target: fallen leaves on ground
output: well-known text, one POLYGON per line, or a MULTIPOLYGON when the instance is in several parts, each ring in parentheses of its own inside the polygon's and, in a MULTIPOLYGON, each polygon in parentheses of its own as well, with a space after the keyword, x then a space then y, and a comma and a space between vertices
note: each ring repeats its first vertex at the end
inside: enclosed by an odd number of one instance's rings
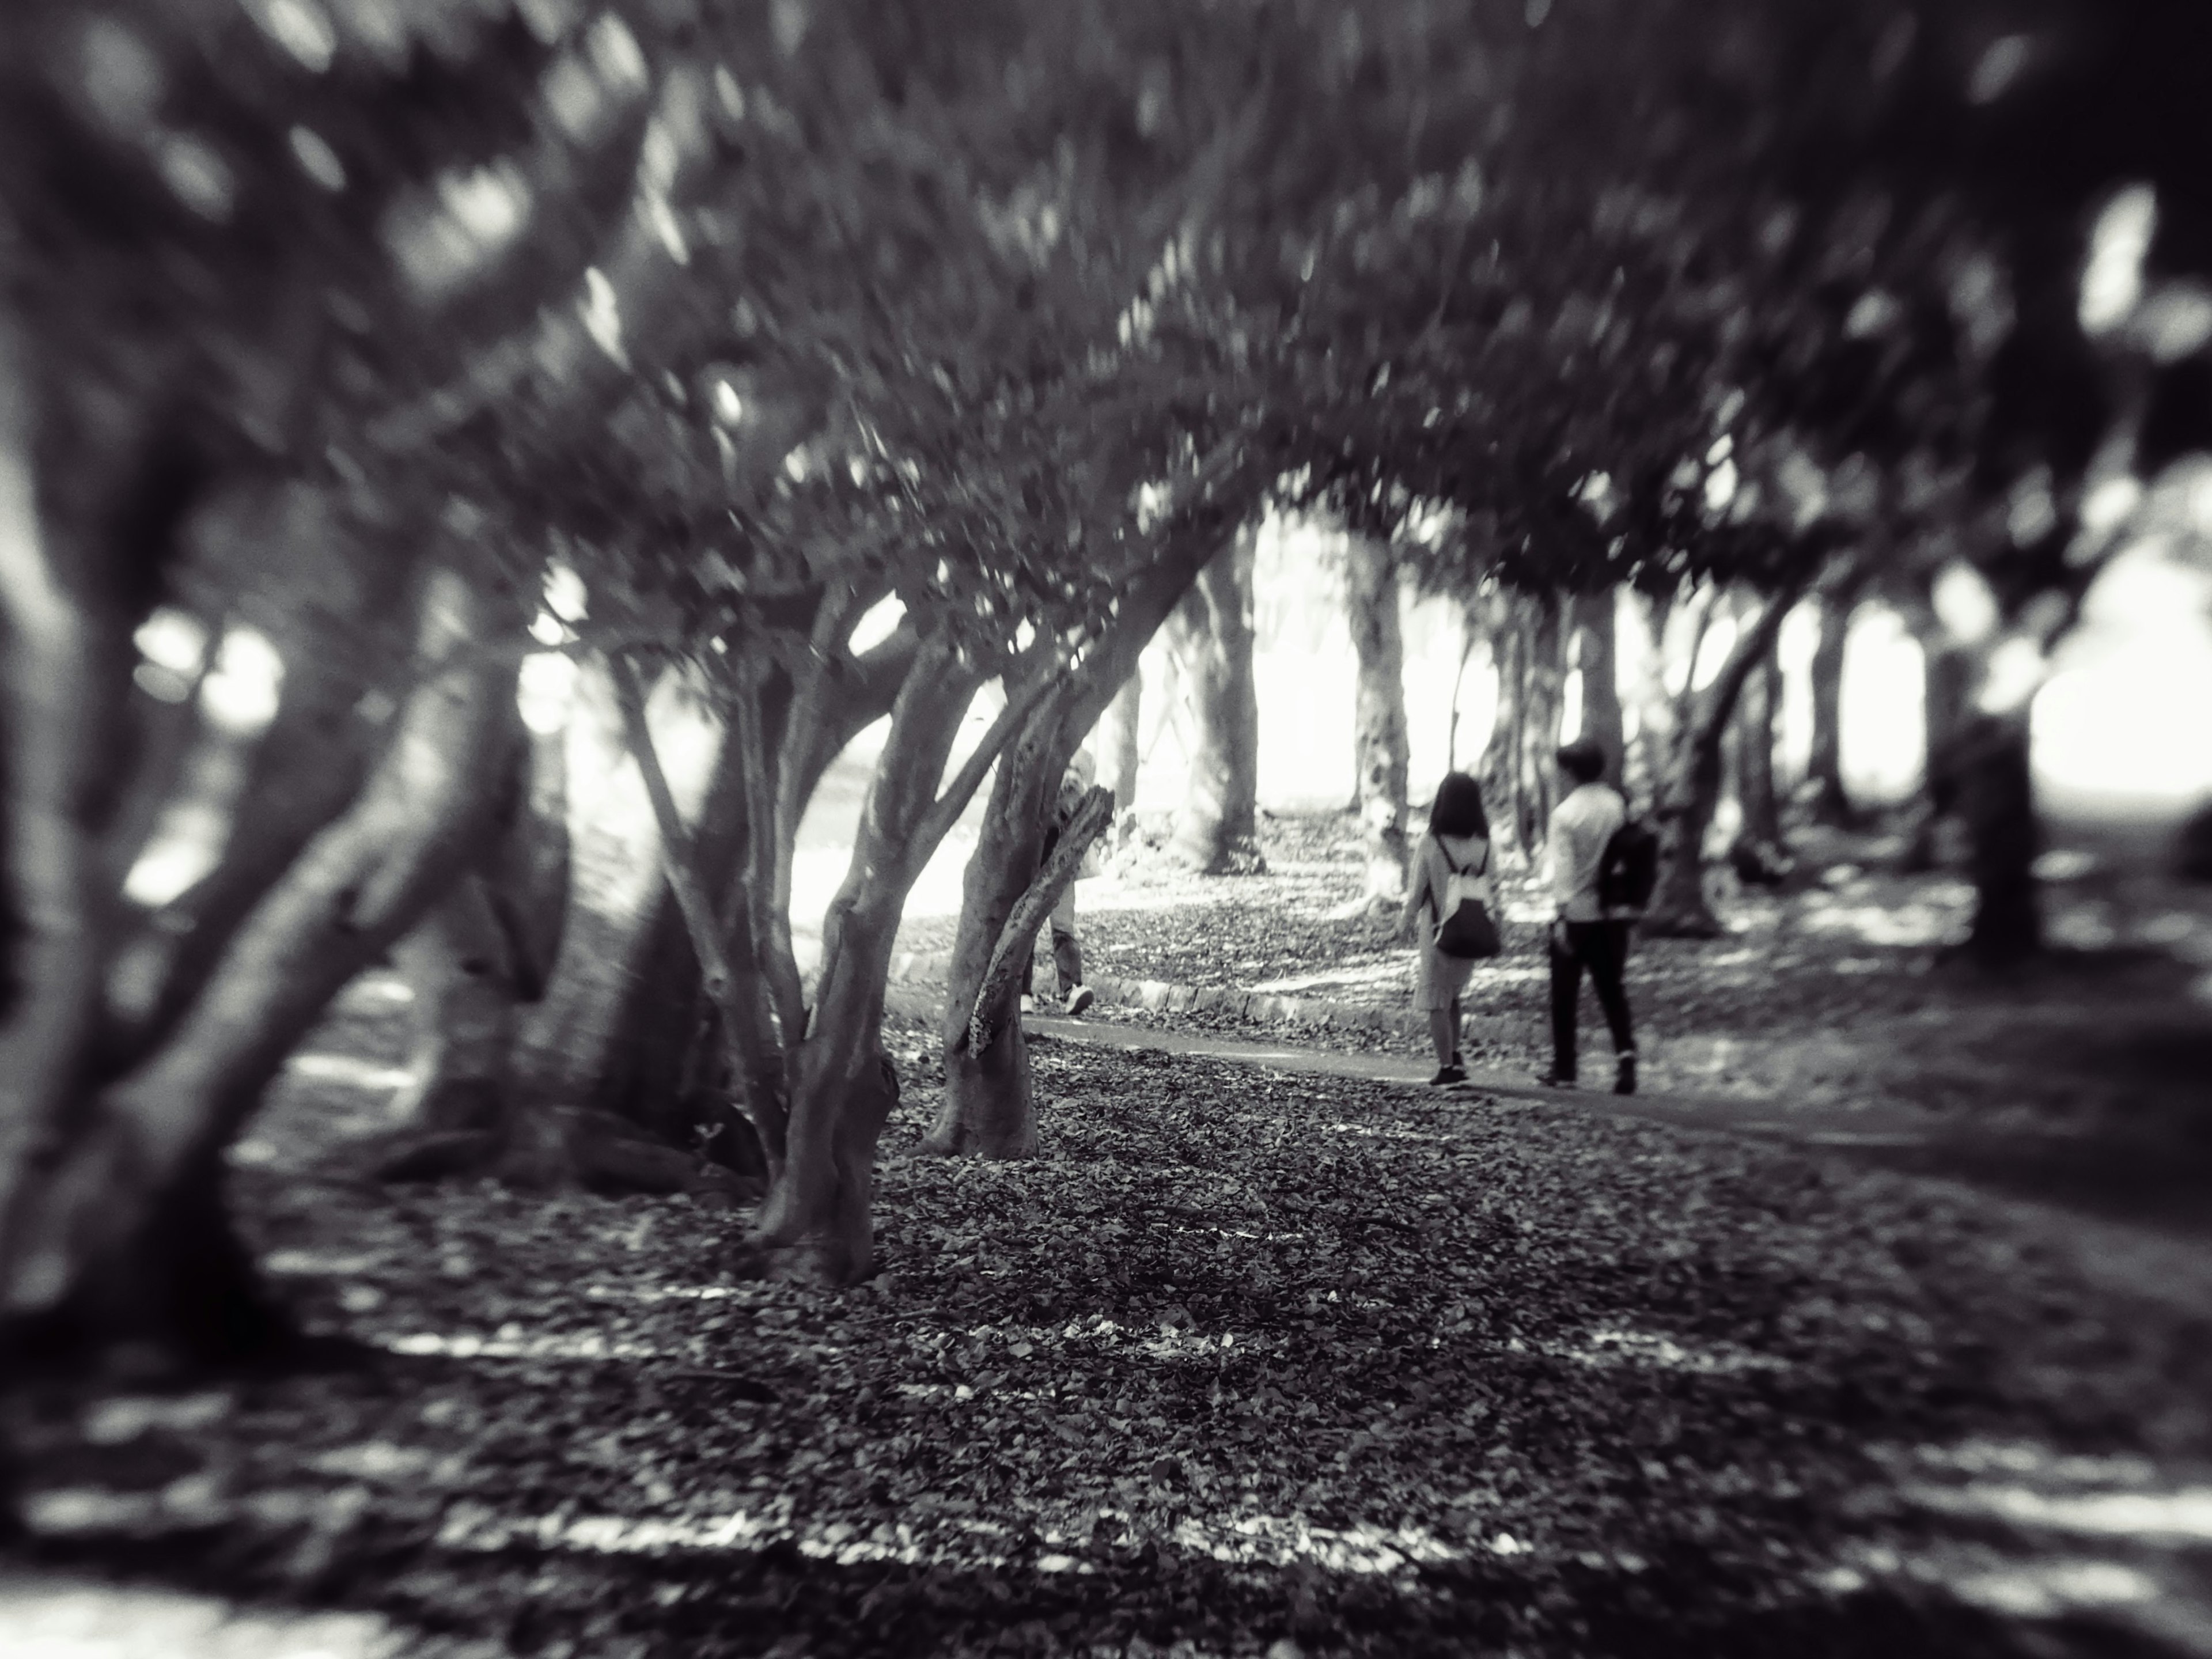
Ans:
POLYGON ((489 1186, 387 1194, 353 1181, 331 1081, 289 1085, 237 1183, 270 1267, 310 1320, 390 1353, 382 1370, 229 1386, 183 1397, 19 1400, 9 1409, 39 1552, 264 1599, 371 1608, 432 1639, 535 1654, 1239 1653, 1807 1654, 2148 1651, 2160 1620, 2201 1619, 2212 1596, 2189 1493, 2211 1489, 2212 1323, 2097 1303, 1997 1206, 1762 1147, 1349 1080, 1280 1077, 1202 1060, 1045 1043, 1035 1054, 1046 1156, 1021 1164, 933 1160, 912 1152, 935 1100, 921 1076, 885 1135, 878 1206, 885 1273, 842 1296, 728 1279, 733 1222, 680 1201, 523 1197, 489 1186), (2181 1518, 2178 1537, 2079 1525, 2084 1491, 2181 1518), (1986 1498, 1990 1469, 2030 1498, 1986 1498))

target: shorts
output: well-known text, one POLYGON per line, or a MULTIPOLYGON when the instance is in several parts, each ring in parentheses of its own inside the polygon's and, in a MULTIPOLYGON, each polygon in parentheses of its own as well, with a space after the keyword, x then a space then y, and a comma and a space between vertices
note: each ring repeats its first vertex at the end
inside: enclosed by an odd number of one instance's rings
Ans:
POLYGON ((1464 994, 1475 964, 1474 958, 1451 957, 1438 951, 1425 939, 1418 951, 1415 1004, 1424 1011, 1445 1011, 1464 994))

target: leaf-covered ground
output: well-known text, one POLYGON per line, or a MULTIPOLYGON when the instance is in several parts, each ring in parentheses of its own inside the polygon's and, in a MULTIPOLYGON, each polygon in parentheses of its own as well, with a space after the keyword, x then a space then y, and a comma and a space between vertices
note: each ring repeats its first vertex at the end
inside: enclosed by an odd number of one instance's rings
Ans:
MULTIPOLYGON (((1728 936, 1711 941, 1638 939, 1628 978, 1648 1087, 1759 1097, 1782 1105, 1897 1100, 1989 1123, 2115 1130, 2212 1155, 2212 905, 2207 891, 2172 887, 2144 894, 2057 885, 2047 896, 2053 934, 2064 948, 2039 969, 2000 983, 1938 964, 1941 951, 1966 932, 1972 890, 1954 874, 1901 877, 1884 871, 1895 839, 1808 835, 1798 841, 1811 879, 1784 895, 1739 889, 1725 873, 1715 878, 1728 936)), ((1137 857, 1079 888, 1079 923, 1090 972, 1117 977, 1265 991, 1362 1006, 1412 1010, 1413 951, 1346 912, 1364 875, 1354 821, 1342 814, 1262 817, 1267 875, 1205 879, 1137 857)), ((1468 997, 1471 1060, 1528 1070, 1549 1060, 1544 896, 1525 876, 1506 878, 1506 954, 1476 969, 1468 997)), ((1243 1023, 1224 1013, 1167 1014, 1101 1006, 1092 1017, 1205 1031, 1235 1030, 1243 1023)), ((1425 1054, 1419 1031, 1309 1030, 1310 1041, 1425 1054)), ((902 944, 920 951, 949 947, 951 921, 933 917, 908 923, 902 944)), ((1585 994, 1584 1028, 1605 1046, 1594 1000, 1585 994)))
POLYGON ((1045 1158, 1000 1166, 912 1156, 933 1101, 924 1031, 902 1032, 908 1100, 886 1133, 878 1210, 887 1272, 837 1297, 730 1280, 721 1268, 738 1219, 672 1200, 525 1198, 488 1186, 391 1194, 355 1182, 347 1147, 383 1098, 338 1056, 302 1067, 244 1151, 238 1194, 270 1267, 311 1321, 390 1353, 383 1371, 233 1386, 181 1397, 16 1398, 8 1407, 37 1556, 288 1605, 363 1608, 386 1620, 393 1651, 610 1655, 1026 1653, 2155 1654, 2206 1651, 2212 1601, 2212 1320, 2092 1297, 2009 1211, 1972 1197, 1753 1146, 1357 1082, 1285 1078, 1192 1058, 1040 1045, 1045 1158))

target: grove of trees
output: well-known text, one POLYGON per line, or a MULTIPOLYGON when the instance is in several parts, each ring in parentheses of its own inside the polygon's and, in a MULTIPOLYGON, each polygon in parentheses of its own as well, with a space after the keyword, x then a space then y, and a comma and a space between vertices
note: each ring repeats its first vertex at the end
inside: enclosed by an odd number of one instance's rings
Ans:
MULTIPOLYGON (((2148 3, 1548 0, 1243 0, 1074 8, 892 0, 15 0, 0 85, 0 599, 7 648, 0 1048, 0 1319, 61 1349, 147 1341, 224 1358, 287 1340, 223 1212, 223 1154, 339 989, 393 950, 435 994, 436 1071, 397 1165, 529 1181, 684 1178, 652 1151, 698 1138, 759 1206, 748 1264, 836 1285, 872 1270, 872 1163, 897 1087, 880 1038, 893 941, 908 890, 960 815, 986 802, 947 987, 939 1152, 1018 1158, 1037 1144, 1015 963, 1129 770, 1138 654, 1167 629, 1200 715, 1200 772, 1176 851, 1206 872, 1252 864, 1251 532, 1267 510, 1328 514, 1353 537, 1362 816, 1378 890, 1406 842, 1403 710, 1392 714, 1397 583, 1455 597, 1492 640, 1505 733, 1559 730, 1565 681, 1667 831, 1657 927, 1711 928, 1704 860, 1734 731, 1770 730, 1777 632, 1808 596, 1822 615, 1814 775, 1821 813, 1845 814, 1833 739, 1842 623, 1872 593, 1919 610, 1954 572, 1988 595, 1989 626, 1942 642, 1935 770, 1972 831, 1978 955, 1997 963, 2037 945, 2026 701, 2100 568, 2148 530, 2201 537, 2212 312, 2185 6, 2148 3), (283 674, 219 856, 182 894, 149 907, 125 892, 202 719, 136 642, 156 611, 265 637, 283 674), (562 653, 641 770, 664 877, 627 908, 587 903, 555 744, 518 713, 523 663, 562 653), (791 879, 799 824, 830 761, 874 721, 889 728, 811 979, 793 951, 791 879), (1630 688, 1633 744, 1611 669, 1620 592, 1655 629, 1733 621, 1726 660, 1703 683, 1630 688), (1100 792, 1040 872, 1045 817, 1071 754, 1112 710, 1100 792), (710 735, 702 790, 687 809, 661 751, 678 714, 710 735), (516 1008, 550 995, 592 1013, 526 1055, 516 1008), (897 626, 856 649, 856 629, 890 601, 897 626), (963 722, 987 687, 997 711, 971 742, 963 722)), ((1547 741, 1492 743, 1482 770, 1507 843, 1528 848, 1550 805, 1547 741)), ((1771 742, 1735 750, 1750 837, 1772 838, 1771 742)))

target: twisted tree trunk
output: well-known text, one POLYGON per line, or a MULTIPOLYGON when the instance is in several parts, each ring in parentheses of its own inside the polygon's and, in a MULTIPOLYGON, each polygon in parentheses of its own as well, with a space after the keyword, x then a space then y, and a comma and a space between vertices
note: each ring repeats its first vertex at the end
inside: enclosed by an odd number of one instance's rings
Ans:
POLYGON ((1756 623, 1740 631, 1724 664, 1711 685, 1699 693, 1694 687, 1695 661, 1684 692, 1692 709, 1678 738, 1660 813, 1662 853, 1657 888, 1642 927, 1655 936, 1711 938, 1723 932, 1705 889, 1704 845, 1722 793, 1724 738, 1745 683, 1772 649, 1782 623, 1811 575, 1810 572, 1769 599, 1756 623))
MULTIPOLYGON (((1172 538, 1161 560, 1127 595, 1113 624, 1073 673, 1064 675, 1000 758, 978 844, 966 871, 963 908, 950 970, 941 1042, 946 1084, 942 1108, 925 1145, 936 1152, 1024 1157, 1036 1147, 1035 1104, 1024 1038, 1018 1016, 1018 972, 993 974, 1027 945, 1036 923, 1021 933, 1015 914, 1024 900, 1049 906, 1058 871, 1036 875, 1046 816, 1079 734, 1088 728, 1115 685, 1133 671, 1149 640, 1177 606, 1204 562, 1222 545, 1219 529, 1209 521, 1172 538)), ((1080 854, 1062 843, 1053 862, 1072 874, 1080 854)))
POLYGON ((952 744, 982 677, 958 660, 954 645, 938 635, 923 642, 893 707, 884 756, 870 789, 848 873, 825 919, 822 972, 803 1042, 785 1027, 791 1102, 786 1156, 746 1248, 746 1267, 768 1276, 836 1285, 851 1282, 873 1271, 872 1174, 876 1143, 897 1097, 897 1081, 881 1050, 880 1025, 890 956, 900 915, 911 884, 1003 747, 1040 701, 1036 696, 1011 700, 953 781, 939 792, 952 744))
POLYGON ((72 1134, 52 1149, 36 1188, 9 1213, 1 1255, 8 1315, 75 1343, 140 1338, 204 1358, 230 1358, 282 1334, 258 1294, 243 1252, 228 1238, 220 1195, 221 1152, 246 1121, 287 1055, 338 989, 404 934, 481 851, 498 805, 496 787, 520 734, 514 659, 468 648, 518 620, 491 590, 449 567, 436 571, 424 590, 417 657, 422 671, 395 721, 388 746, 353 806, 314 839, 240 930, 201 995, 159 1050, 88 1101, 72 1134))
POLYGON ((1364 903, 1379 915, 1394 910, 1403 898, 1406 877, 1408 749, 1405 709, 1403 649, 1395 561, 1386 541, 1354 533, 1346 539, 1346 615, 1358 664, 1355 714, 1357 799, 1365 854, 1364 903))

